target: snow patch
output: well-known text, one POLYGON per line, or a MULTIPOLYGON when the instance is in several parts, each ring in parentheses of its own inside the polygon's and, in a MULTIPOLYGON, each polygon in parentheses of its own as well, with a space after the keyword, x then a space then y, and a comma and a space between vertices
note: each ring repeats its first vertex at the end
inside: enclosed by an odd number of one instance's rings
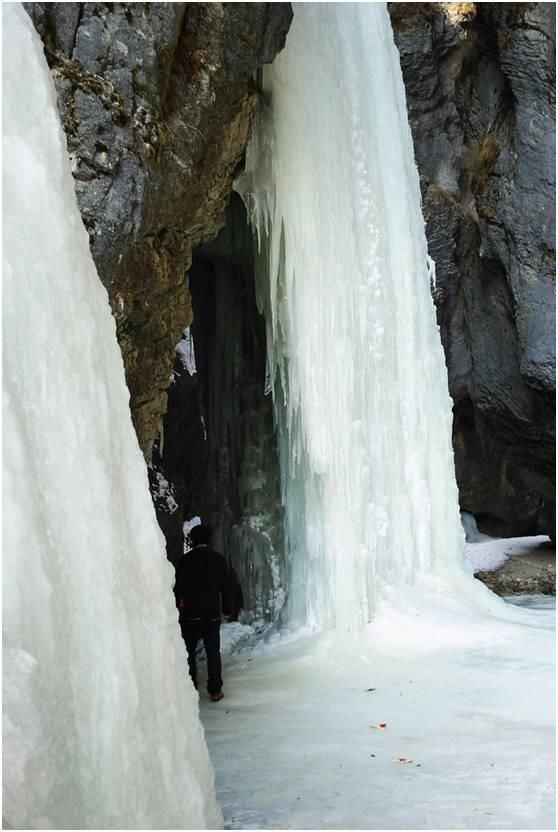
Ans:
POLYGON ((511 557, 528 555, 540 548, 542 544, 550 542, 550 538, 544 535, 538 536, 510 538, 489 538, 483 542, 467 543, 465 547, 465 563, 472 574, 480 571, 492 571, 499 568, 511 557))
MULTIPOLYGON (((228 829, 315 829, 552 829, 555 821, 554 674, 554 598, 537 609, 522 609, 495 598, 494 615, 478 617, 468 606, 436 600, 432 588, 424 603, 385 618, 381 612, 366 634, 340 638, 333 633, 269 639, 267 646, 226 656, 224 664, 225 698, 219 710, 202 698, 201 711, 217 775, 218 793, 228 829), (418 622, 420 634, 404 652, 388 642, 394 627, 415 628, 418 622), (435 648, 421 649, 421 639, 434 639, 435 648), (412 759, 412 764, 399 765, 398 758, 412 759), (429 619, 430 604, 435 604, 433 617, 429 619)), ((411 593, 400 598, 402 608, 413 597, 411 593)))
POLYGON ((153 495, 164 502, 168 509, 169 513, 174 513, 178 507, 178 504, 175 498, 175 490, 174 488, 163 475, 160 471, 152 469, 156 480, 153 486, 153 495))

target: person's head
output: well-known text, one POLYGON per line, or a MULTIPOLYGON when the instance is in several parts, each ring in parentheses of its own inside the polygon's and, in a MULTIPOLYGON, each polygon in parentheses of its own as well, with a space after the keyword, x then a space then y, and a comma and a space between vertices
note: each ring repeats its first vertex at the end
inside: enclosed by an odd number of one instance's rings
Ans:
POLYGON ((200 545, 209 545, 211 538, 211 530, 210 526, 204 524, 200 524, 195 526, 191 529, 189 534, 191 542, 194 547, 200 545))

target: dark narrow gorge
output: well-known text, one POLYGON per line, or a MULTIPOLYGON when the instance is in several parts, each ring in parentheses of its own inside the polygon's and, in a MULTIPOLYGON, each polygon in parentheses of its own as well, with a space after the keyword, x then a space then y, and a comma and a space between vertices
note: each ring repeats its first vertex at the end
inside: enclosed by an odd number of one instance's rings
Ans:
POLYGON ((551 828, 553 815, 555 527, 555 4, 546 3, 28 3, 6 3, 2 9, 3 71, 4 536, 3 647, 3 828, 301 828, 551 828))

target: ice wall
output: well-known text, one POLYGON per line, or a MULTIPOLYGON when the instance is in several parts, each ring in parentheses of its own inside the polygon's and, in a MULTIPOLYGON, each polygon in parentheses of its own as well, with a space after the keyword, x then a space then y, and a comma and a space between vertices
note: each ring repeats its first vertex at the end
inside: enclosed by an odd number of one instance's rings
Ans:
POLYGON ((296 4, 287 45, 265 77, 264 94, 271 106, 260 111, 248 152, 246 170, 236 186, 244 198, 260 242, 259 303, 267 318, 268 357, 278 429, 290 575, 290 620, 318 627, 357 629, 369 621, 389 588, 414 583, 421 574, 436 574, 444 583, 460 577, 464 537, 460 524, 451 443, 451 410, 444 359, 431 296, 431 280, 411 135, 407 121, 403 83, 386 7, 378 3, 344 4, 296 4))
POLYGON ((55 92, 38 37, 20 5, 3 4, 4 425, 4 635, 3 812, 7 828, 217 828, 223 821, 214 797, 213 776, 197 711, 197 697, 187 677, 184 648, 178 632, 171 588, 173 579, 149 495, 145 467, 131 423, 123 368, 105 290, 98 280, 75 198, 64 136, 56 115, 55 92))

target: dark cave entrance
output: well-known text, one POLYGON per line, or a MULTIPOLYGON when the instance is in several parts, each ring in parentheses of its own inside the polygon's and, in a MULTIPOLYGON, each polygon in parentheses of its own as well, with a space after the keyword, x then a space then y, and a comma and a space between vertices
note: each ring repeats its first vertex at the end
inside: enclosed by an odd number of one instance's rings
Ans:
POLYGON ((192 298, 194 320, 188 335, 179 344, 168 394, 168 409, 160 436, 154 446, 150 467, 150 481, 158 518, 167 542, 167 555, 174 563, 183 551, 182 519, 199 516, 214 529, 214 546, 228 558, 242 583, 247 621, 266 623, 279 619, 284 597, 284 566, 282 514, 278 462, 271 395, 265 395, 266 361, 265 321, 255 305, 254 243, 242 200, 233 192, 227 209, 225 226, 214 240, 195 249, 187 279, 192 298), (188 350, 194 350, 188 369, 188 350))

